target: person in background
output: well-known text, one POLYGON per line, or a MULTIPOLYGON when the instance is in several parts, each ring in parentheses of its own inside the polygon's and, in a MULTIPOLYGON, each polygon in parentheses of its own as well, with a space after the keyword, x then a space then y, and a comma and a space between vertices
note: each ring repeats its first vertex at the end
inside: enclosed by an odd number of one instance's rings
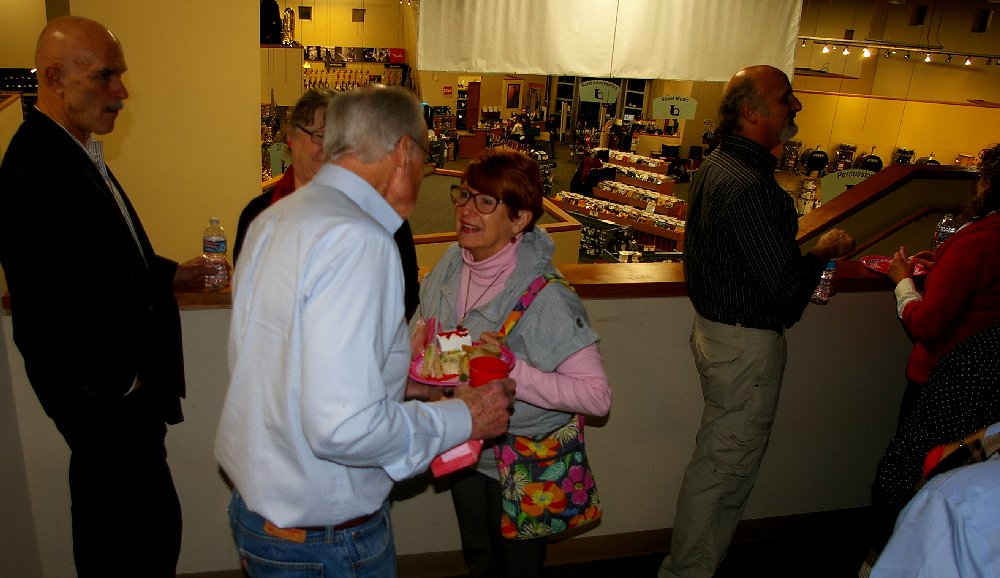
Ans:
MULTIPOLYGON (((459 185, 452 186, 458 244, 449 248, 421 284, 420 316, 414 318, 414 355, 423 351, 424 319, 435 318, 446 330, 464 327, 476 341, 499 344, 499 329, 530 284, 543 274, 557 273, 551 262, 554 246, 551 237, 535 225, 542 212, 541 172, 536 162, 521 152, 499 147, 487 149, 469 164, 459 185)), ((504 342, 517 357, 510 376, 518 383, 510 426, 511 433, 530 436, 544 434, 566 423, 574 413, 603 416, 610 410, 611 392, 600 354, 597 335, 591 330, 585 309, 576 293, 560 282, 548 283, 526 310, 504 342)), ((501 489, 492 447, 485 447, 477 467, 451 475, 451 492, 459 524, 464 558, 472 576, 539 577, 546 554, 546 538, 518 541, 501 538, 501 489)))
MULTIPOLYGON (((958 344, 980 331, 1000 322, 1000 264, 995 257, 995 248, 1000 246, 1000 145, 995 144, 981 151, 976 195, 960 217, 966 222, 935 251, 921 251, 909 258, 902 249, 894 255, 886 273, 895 284, 896 311, 914 344, 906 366, 907 385, 901 403, 896 432, 879 464, 872 488, 873 522, 869 525, 871 548, 865 564, 871 566, 889 536, 899 511, 913 495, 924 455, 937 438, 963 435, 984 424, 971 422, 973 415, 967 411, 956 411, 938 401, 932 405, 931 416, 915 412, 916 405, 931 384, 929 378, 940 360, 958 344), (918 263, 929 269, 921 293, 912 279, 918 263)), ((961 403, 962 399, 948 397, 950 403, 961 403)))
POLYGON ((454 398, 435 402, 405 401, 411 344, 404 319, 403 275, 392 234, 413 211, 422 179, 436 168, 427 152, 427 133, 419 101, 406 89, 373 85, 342 93, 332 100, 326 112, 325 163, 308 185, 266 210, 251 224, 236 272, 229 348, 231 379, 216 438, 216 457, 235 487, 228 515, 244 569, 252 576, 282 576, 289 565, 312 568, 321 575, 395 576, 396 567, 387 496, 394 482, 425 471, 435 456, 470 439, 489 439, 506 432, 514 384, 509 378, 476 388, 461 387, 454 398))
POLYGON ((791 197, 774 181, 777 160, 769 151, 796 133, 795 116, 802 107, 783 71, 765 64, 740 70, 727 84, 720 107, 720 148, 704 160, 691 185, 684 260, 687 288, 696 313, 690 342, 704 395, 705 406, 693 456, 686 469, 679 494, 670 552, 661 565, 659 577, 711 577, 726 551, 755 482, 775 415, 786 359, 785 330, 798 322, 827 262, 853 251, 854 240, 840 229, 826 232, 805 256, 796 245, 797 217, 791 197))
POLYGON ((904 507, 897 520, 894 532, 871 572, 871 578, 962 578, 996 576, 1000 567, 1000 458, 996 450, 1000 445, 1000 423, 995 423, 980 433, 986 461, 957 468, 931 478, 904 507))
MULTIPOLYGON (((249 225, 263 210, 290 194, 310 181, 324 162, 323 147, 326 108, 336 93, 328 88, 317 87, 306 90, 291 110, 283 132, 291 154, 292 162, 275 186, 251 200, 243 210, 239 218, 233 253, 234 264, 238 260, 249 225)), ((418 267, 412 231, 408 220, 404 220, 401 226, 394 234, 404 271, 405 287, 405 307, 407 320, 412 316, 417 306, 419 292, 418 267)))
POLYGON ((549 133, 549 152, 552 160, 556 160, 555 151, 556 142, 558 139, 559 122, 558 118, 555 114, 548 114, 545 124, 545 131, 549 133))
POLYGON ((131 572, 154 577, 174 575, 181 544, 181 508, 166 459, 165 439, 167 425, 182 422, 180 398, 185 394, 180 319, 173 290, 203 286, 203 276, 214 269, 201 256, 180 265, 156 254, 126 193, 102 158, 102 143, 92 136, 111 133, 128 93, 122 78, 127 69, 121 42, 104 25, 86 18, 67 16, 51 20, 39 36, 35 58, 38 80, 38 100, 13 138, 0 167, 0 261, 8 282, 15 342, 24 359, 26 373, 39 400, 70 448, 69 478, 74 556, 78 576, 105 576, 131 572), (74 280, 71 299, 62 280, 74 280), (94 280, 95 267, 100 269, 100 280, 94 280))
POLYGON ((1000 152, 1000 144, 995 144, 981 151, 976 195, 959 218, 967 221, 935 251, 920 251, 910 259, 903 250, 896 253, 887 270, 888 275, 896 285, 897 313, 914 343, 906 368, 906 376, 909 383, 903 402, 903 414, 921 384, 925 383, 936 361, 959 341, 988 326, 1000 322, 1000 265, 994 257, 992 249, 1000 245, 1000 152), (915 267, 919 263, 931 270, 926 279, 923 293, 917 290, 913 280, 915 267))
POLYGON ((282 23, 281 19, 280 8, 276 0, 260 0, 260 44, 265 44, 278 45, 282 44, 282 23))

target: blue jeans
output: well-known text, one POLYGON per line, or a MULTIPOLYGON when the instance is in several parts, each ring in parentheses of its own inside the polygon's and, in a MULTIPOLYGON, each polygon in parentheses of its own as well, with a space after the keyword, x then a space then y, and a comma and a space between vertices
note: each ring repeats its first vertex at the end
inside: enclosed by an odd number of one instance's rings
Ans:
POLYGON ((339 531, 329 528, 322 530, 308 530, 302 543, 268 534, 264 529, 266 519, 248 509, 235 490, 228 511, 232 530, 243 569, 250 578, 342 578, 383 578, 396 576, 394 540, 387 501, 373 518, 357 526, 339 531))

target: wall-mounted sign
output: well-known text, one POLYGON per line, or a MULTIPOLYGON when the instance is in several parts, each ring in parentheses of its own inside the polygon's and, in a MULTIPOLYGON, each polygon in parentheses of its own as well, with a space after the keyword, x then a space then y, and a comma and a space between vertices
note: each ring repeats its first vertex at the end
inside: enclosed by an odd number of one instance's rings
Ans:
POLYGON ((609 104, 617 102, 618 95, 620 88, 617 84, 609 81, 599 80, 580 82, 579 100, 583 102, 595 102, 609 104))
POLYGON ((453 86, 449 85, 444 85, 442 88, 442 96, 451 96, 453 93, 453 86))
POLYGON ((851 187, 863 181, 875 173, 874 171, 859 169, 848 169, 827 174, 821 180, 821 199, 824 203, 845 191, 851 187))
POLYGON ((662 96, 653 100, 652 105, 652 117, 655 119, 694 119, 697 107, 697 101, 688 97, 670 96, 662 96))

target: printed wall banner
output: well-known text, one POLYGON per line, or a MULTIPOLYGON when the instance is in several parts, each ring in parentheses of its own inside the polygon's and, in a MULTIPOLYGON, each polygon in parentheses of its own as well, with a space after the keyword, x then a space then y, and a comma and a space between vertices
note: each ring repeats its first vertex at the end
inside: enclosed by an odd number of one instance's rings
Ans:
POLYGON ((653 100, 652 105, 652 117, 655 119, 694 119, 697 107, 697 101, 688 97, 670 96, 662 96, 653 100))

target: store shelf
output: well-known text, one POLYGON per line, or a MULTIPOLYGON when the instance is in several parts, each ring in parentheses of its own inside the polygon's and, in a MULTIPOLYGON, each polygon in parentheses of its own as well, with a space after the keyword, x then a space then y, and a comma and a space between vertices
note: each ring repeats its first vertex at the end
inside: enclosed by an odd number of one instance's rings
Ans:
MULTIPOLYGON (((643 209, 647 207, 649 202, 633 198, 600 188, 599 185, 593 188, 593 193, 595 197, 643 209)), ((683 202, 679 202, 671 206, 666 206, 656 205, 654 212, 657 214, 668 216, 684 220, 685 211, 683 202)))
POLYGON ((652 183, 635 178, 630 177, 620 172, 616 172, 615 181, 647 189, 659 193, 673 196, 675 187, 675 183, 672 179, 666 180, 660 184, 652 183))
POLYGON ((636 163, 619 158, 615 158, 612 156, 608 162, 609 164, 627 167, 647 172, 667 175, 671 164, 662 161, 658 166, 652 166, 640 163, 636 163))
MULTIPOLYGON (((567 212, 583 214, 633 228, 634 231, 644 233, 653 238, 654 242, 644 244, 653 244, 657 250, 683 251, 684 232, 670 229, 666 229, 620 217, 614 214, 601 211, 596 211, 554 199, 549 199, 554 205, 567 212)), ((644 243, 643 239, 637 237, 640 243, 644 243)))

